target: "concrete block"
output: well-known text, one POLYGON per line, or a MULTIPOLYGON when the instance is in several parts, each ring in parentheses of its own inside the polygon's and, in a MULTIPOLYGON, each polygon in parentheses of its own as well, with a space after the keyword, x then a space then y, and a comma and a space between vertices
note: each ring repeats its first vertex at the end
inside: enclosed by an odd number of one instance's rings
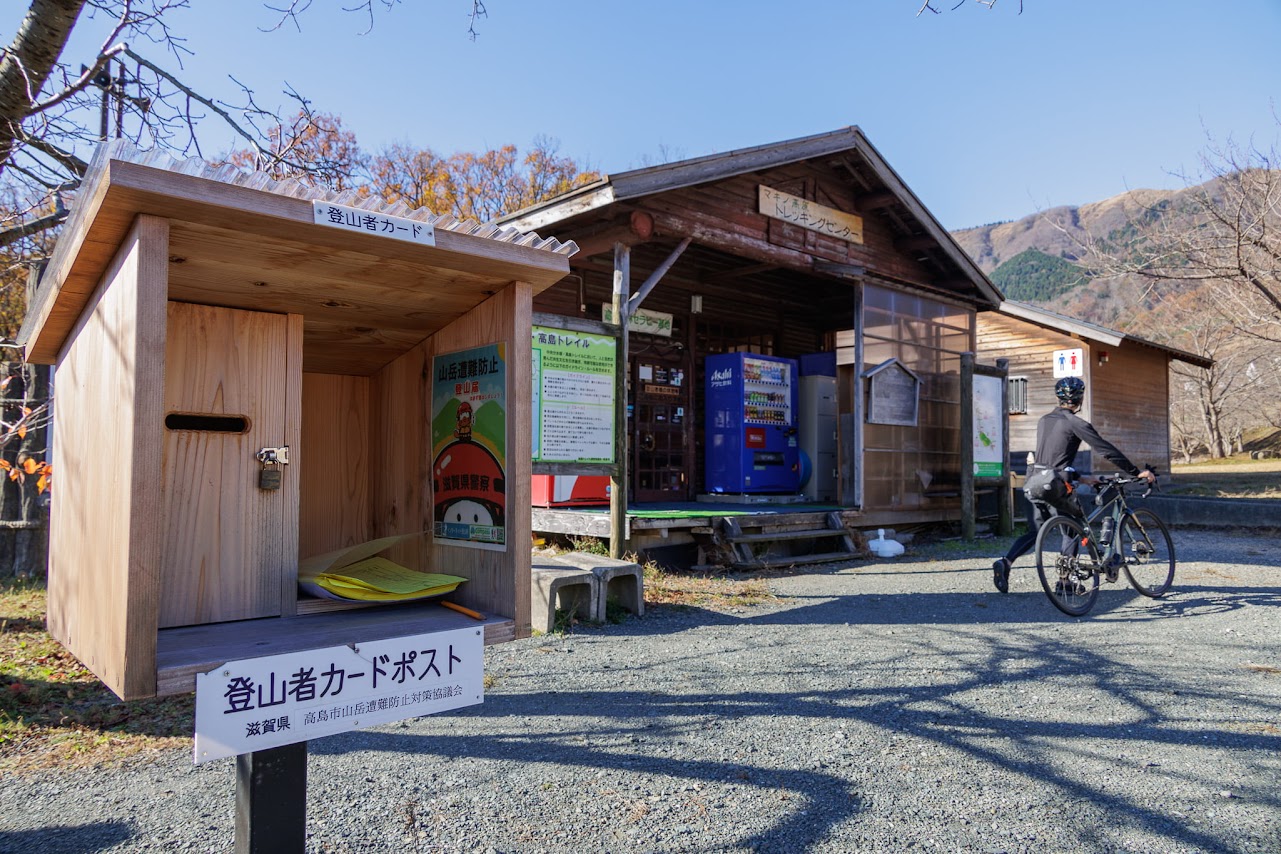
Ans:
POLYGON ((598 612, 602 621, 605 617, 607 599, 613 599, 630 612, 639 616, 644 615, 643 571, 640 564, 600 556, 574 552, 556 556, 559 562, 593 572, 599 583, 599 599, 598 612))
POLYGON ((593 622, 602 622, 604 618, 603 609, 599 605, 603 600, 599 593, 600 583, 593 572, 580 568, 547 563, 533 563, 531 577, 531 626, 534 630, 546 633, 554 629, 557 608, 577 614, 581 619, 593 622))

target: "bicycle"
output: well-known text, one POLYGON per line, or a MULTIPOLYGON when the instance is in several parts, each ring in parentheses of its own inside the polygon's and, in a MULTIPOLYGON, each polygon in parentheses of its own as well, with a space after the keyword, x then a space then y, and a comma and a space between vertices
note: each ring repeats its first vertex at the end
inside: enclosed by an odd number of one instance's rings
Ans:
MULTIPOLYGON (((1138 482, 1141 478, 1119 475, 1097 479, 1100 487, 1095 498, 1096 509, 1082 520, 1058 514, 1046 520, 1038 531, 1035 548, 1037 569, 1041 584, 1048 598, 1062 612, 1071 616, 1082 616, 1092 608, 1097 598, 1100 574, 1110 582, 1117 581, 1121 568, 1136 591, 1149 598, 1161 598, 1171 587, 1175 568, 1175 551, 1166 525, 1155 513, 1145 508, 1132 510, 1126 501, 1125 486, 1138 482)), ((1149 485, 1143 495, 1148 496, 1154 488, 1149 485)))

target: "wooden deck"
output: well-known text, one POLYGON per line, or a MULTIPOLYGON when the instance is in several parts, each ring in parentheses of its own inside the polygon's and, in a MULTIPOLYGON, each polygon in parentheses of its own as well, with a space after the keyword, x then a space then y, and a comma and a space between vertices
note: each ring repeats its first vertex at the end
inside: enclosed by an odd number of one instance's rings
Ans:
MULTIPOLYGON (((639 553, 676 550, 683 546, 695 556, 684 562, 691 566, 714 564, 730 565, 733 561, 729 553, 719 553, 724 539, 723 521, 732 519, 740 530, 758 535, 761 543, 788 543, 788 547, 780 550, 779 560, 807 548, 806 539, 796 533, 825 528, 829 514, 836 513, 845 527, 852 532, 863 524, 859 511, 828 505, 804 504, 763 504, 681 502, 629 505, 626 521, 626 529, 631 548, 639 553)), ((532 526, 535 533, 608 539, 610 532, 609 507, 532 508, 532 526)))

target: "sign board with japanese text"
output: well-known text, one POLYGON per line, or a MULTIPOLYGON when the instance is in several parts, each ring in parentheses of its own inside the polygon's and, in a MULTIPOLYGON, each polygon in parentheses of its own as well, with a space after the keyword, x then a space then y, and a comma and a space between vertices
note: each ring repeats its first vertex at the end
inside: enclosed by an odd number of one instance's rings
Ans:
POLYGON ((381 236, 428 246, 435 246, 434 229, 432 224, 410 219, 319 200, 313 200, 314 223, 344 230, 381 236))
POLYGON ((1054 350, 1053 357, 1053 378, 1076 377, 1084 377, 1084 350, 1080 348, 1054 350))
POLYGON ((863 221, 860 216, 829 207, 758 184, 759 196, 759 211, 766 216, 828 236, 859 244, 863 244, 863 221))
MULTIPOLYGON (((628 318, 628 331, 665 337, 672 337, 673 314, 667 313, 638 309, 628 318)), ((614 323, 611 304, 602 304, 602 321, 610 324, 614 323)))
POLYGON ((617 341, 614 337, 534 325, 532 329, 533 369, 532 457, 535 462, 613 463, 615 415, 615 379, 617 341))
POLYGON ((434 357, 431 405, 432 471, 434 514, 434 536, 438 544, 506 551, 507 398, 505 342, 441 355, 434 357))
POLYGON ((471 627, 231 662, 196 677, 196 697, 194 763, 198 765, 217 759, 305 741, 333 734, 483 703, 483 629, 471 627))
POLYGON ((916 374, 899 362, 897 358, 892 358, 863 373, 869 384, 868 397, 869 403, 866 417, 867 423, 906 426, 916 426, 918 422, 920 381, 916 374))
POLYGON ((1005 379, 999 376, 976 374, 973 378, 973 476, 999 478, 1003 474, 1006 454, 1003 445, 1003 420, 1005 416, 1004 399, 1005 379))

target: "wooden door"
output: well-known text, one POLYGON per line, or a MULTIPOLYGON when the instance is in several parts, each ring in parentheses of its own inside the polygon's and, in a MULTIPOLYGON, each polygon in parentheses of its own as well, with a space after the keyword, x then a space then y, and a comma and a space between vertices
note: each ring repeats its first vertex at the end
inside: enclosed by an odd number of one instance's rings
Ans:
POLYGON ((166 346, 163 487, 164 514, 159 623, 161 628, 281 615, 283 578, 297 556, 286 552, 297 541, 286 536, 285 524, 294 524, 288 508, 297 506, 297 480, 289 466, 282 467, 281 489, 260 489, 258 449, 286 445, 287 393, 298 385, 287 382, 287 372, 301 367, 288 364, 289 318, 283 315, 170 302, 166 346))
POLYGON ((639 354, 632 361, 633 422, 632 427, 632 479, 634 499, 638 502, 677 502, 690 500, 691 473, 694 457, 691 440, 692 373, 683 355, 677 352, 671 355, 639 354))

